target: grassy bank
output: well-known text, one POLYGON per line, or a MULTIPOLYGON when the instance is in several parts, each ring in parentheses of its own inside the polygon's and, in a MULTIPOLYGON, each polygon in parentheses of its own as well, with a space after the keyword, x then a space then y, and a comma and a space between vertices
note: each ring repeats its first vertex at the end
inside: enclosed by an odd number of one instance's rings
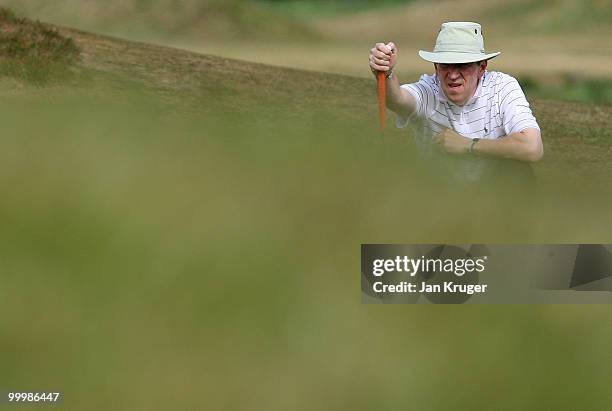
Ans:
POLYGON ((546 99, 557 100, 571 101, 589 104, 602 105, 612 105, 612 86, 609 79, 587 79, 576 76, 566 75, 551 83, 549 80, 537 79, 527 76, 520 77, 519 81, 528 96, 546 99))
POLYGON ((60 0, 51 4, 43 4, 34 0, 0 0, 0 6, 8 7, 27 17, 42 19, 48 22, 100 33, 126 37, 136 40, 172 40, 189 38, 204 42, 224 42, 230 40, 258 39, 264 41, 269 40, 300 41, 309 40, 316 37, 310 29, 295 18, 285 15, 257 2, 237 0, 208 0, 204 1, 190 0, 177 2, 170 0, 145 0, 111 1, 103 3, 72 0, 60 0))

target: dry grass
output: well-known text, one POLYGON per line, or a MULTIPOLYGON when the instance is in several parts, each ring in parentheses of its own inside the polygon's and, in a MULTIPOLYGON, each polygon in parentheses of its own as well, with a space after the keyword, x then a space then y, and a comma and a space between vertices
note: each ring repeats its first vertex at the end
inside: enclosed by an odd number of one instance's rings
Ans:
POLYGON ((79 60, 80 51, 71 38, 62 36, 53 28, 42 23, 16 17, 12 12, 0 7, 0 72, 5 75, 21 78, 34 83, 43 83, 61 74, 65 74, 68 68, 79 60))
MULTIPOLYGON (((201 54, 165 47, 132 42, 95 35, 69 29, 61 29, 61 33, 72 38, 82 50, 83 64, 87 68, 103 72, 116 73, 140 82, 148 89, 155 90, 169 101, 187 111, 202 112, 225 110, 240 112, 275 110, 280 106, 297 117, 305 110, 315 108, 349 118, 371 118, 374 125, 376 121, 375 84, 373 78, 361 78, 284 68, 201 54)), ((587 175, 595 168, 605 170, 612 166, 612 107, 587 105, 549 100, 533 99, 534 113, 542 126, 547 155, 541 167, 556 167, 562 164, 570 164, 574 173, 587 175)), ((394 129, 390 134, 401 136, 394 129)))

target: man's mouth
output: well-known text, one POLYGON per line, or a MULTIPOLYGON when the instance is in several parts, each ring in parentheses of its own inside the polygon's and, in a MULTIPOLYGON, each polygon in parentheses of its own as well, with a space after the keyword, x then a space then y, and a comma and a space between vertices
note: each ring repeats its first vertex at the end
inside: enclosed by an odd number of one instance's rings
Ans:
POLYGON ((449 84, 451 83, 448 84, 449 88, 454 89, 461 87, 462 84, 459 83, 455 84, 449 84))

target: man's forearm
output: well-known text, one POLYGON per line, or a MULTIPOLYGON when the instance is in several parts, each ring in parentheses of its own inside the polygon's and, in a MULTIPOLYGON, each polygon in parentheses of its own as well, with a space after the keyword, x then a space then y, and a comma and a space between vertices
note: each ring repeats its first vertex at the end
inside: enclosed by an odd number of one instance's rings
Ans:
POLYGON ((522 132, 514 133, 498 139, 482 139, 473 146, 473 152, 477 155, 491 156, 495 157, 513 159, 523 161, 532 162, 539 161, 543 155, 543 147, 539 131, 535 129, 527 129, 522 132))
POLYGON ((386 103, 388 108, 392 111, 403 116, 407 116, 413 113, 415 109, 415 102, 411 95, 400 87, 399 81, 396 74, 394 72, 390 77, 386 79, 386 103))

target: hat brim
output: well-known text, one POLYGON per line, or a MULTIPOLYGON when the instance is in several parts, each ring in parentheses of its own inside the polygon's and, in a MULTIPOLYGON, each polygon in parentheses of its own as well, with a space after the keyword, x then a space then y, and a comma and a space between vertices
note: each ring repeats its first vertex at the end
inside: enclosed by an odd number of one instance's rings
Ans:
POLYGON ((420 50, 418 54, 423 59, 432 63, 453 64, 458 64, 475 62, 492 59, 502 53, 500 52, 485 54, 460 53, 458 52, 438 52, 436 53, 420 50))

